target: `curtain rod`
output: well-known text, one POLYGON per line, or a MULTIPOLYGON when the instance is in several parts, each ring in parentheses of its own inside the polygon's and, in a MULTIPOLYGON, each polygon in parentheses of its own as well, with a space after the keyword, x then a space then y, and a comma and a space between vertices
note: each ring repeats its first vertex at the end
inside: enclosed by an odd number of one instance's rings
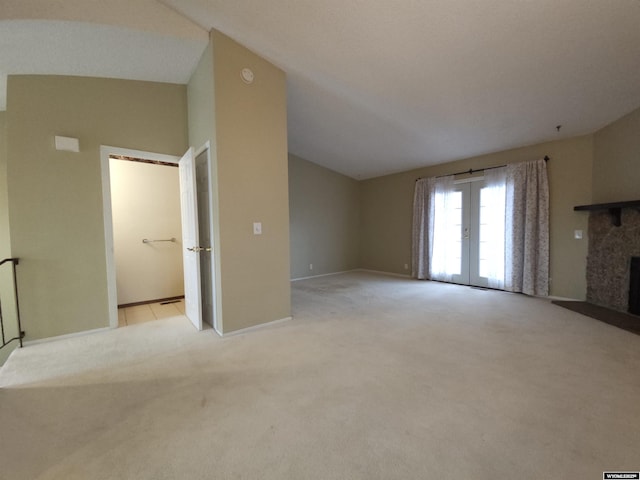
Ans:
MULTIPOLYGON (((472 174, 478 172, 482 172, 488 170, 505 167, 507 165, 497 165, 499 166, 495 166, 477 169, 470 169, 466 171, 463 171, 451 174, 437 176, 434 178, 441 178, 447 176, 453 175, 453 176, 457 175, 466 174, 472 174)), ((550 160, 549 156, 545 155, 544 159, 546 163, 550 160)), ((417 181, 428 177, 419 177, 415 180, 417 181)))

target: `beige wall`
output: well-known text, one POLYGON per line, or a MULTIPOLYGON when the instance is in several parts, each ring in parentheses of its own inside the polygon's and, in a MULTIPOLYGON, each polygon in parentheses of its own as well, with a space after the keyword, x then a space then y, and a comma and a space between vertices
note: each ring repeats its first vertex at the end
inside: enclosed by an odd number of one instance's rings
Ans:
POLYGON ((6 175, 7 171, 6 138, 6 118, 7 116, 5 111, 0 111, 0 260, 11 256, 9 229, 7 181, 6 175))
POLYGON ((220 227, 220 212, 218 188, 218 169, 215 114, 215 90, 213 56, 213 42, 210 41, 203 53, 187 87, 188 105, 188 125, 189 143, 195 150, 210 142, 211 179, 210 192, 212 202, 211 217, 213 232, 212 244, 213 250, 212 258, 214 263, 214 287, 216 323, 219 329, 223 331, 223 322, 221 271, 220 227))
POLYGON ((288 183, 287 164, 286 82, 284 72, 221 33, 212 31, 215 89, 218 191, 219 199, 223 329, 225 333, 290 316, 288 183), (240 77, 241 69, 247 67, 253 70, 256 80, 250 85, 245 84, 240 77), (262 222, 262 235, 253 235, 253 222, 262 222))
POLYGON ((13 254, 21 258, 19 281, 21 309, 28 340, 109 326, 100 159, 100 144, 177 155, 181 155, 187 147, 187 111, 185 86, 144 82, 61 76, 10 76, 8 80, 7 128, 9 203, 13 254), (54 135, 76 136, 80 141, 80 153, 61 152, 54 150, 54 135))
POLYGON ((548 169, 550 188, 550 201, 551 295, 579 299, 584 299, 586 293, 587 215, 573 211, 573 206, 591 202, 591 193, 593 150, 593 136, 584 136, 562 141, 550 142, 467 159, 435 166, 372 179, 362 182, 361 247, 361 267, 369 269, 408 274, 403 265, 411 263, 411 229, 414 180, 419 177, 442 175, 475 168, 479 168, 535 159, 549 155, 548 169), (576 229, 585 231, 583 240, 574 240, 573 233, 576 229))
POLYGON ((213 62, 213 47, 211 41, 203 53, 199 62, 189 81, 187 88, 188 102, 188 128, 189 144, 197 149, 208 141, 210 141, 215 144, 215 92, 213 62))
POLYGON ((111 196, 113 227, 114 253, 116 266, 117 292, 118 304, 121 305, 184 295, 181 232, 180 190, 178 168, 116 159, 110 159, 111 196), (176 242, 165 242, 143 243, 144 239, 166 239, 175 238, 176 242))
POLYGON ((594 149, 593 203, 603 203, 636 200, 640 199, 640 108, 639 108, 602 129, 595 134, 594 149))
POLYGON ((290 154, 289 159, 289 200, 291 263, 291 279, 355 269, 359 267, 359 247, 360 191, 359 182, 350 178, 290 154), (313 269, 308 268, 313 264, 313 269))
MULTIPOLYGON (((0 260, 11 257, 9 221, 8 199, 7 180, 7 161, 6 138, 6 118, 7 116, 5 111, 0 111, 0 260)), ((0 294, 5 291, 5 284, 0 282, 0 294)))
MULTIPOLYGON (((11 257, 8 213, 6 169, 7 165, 6 148, 6 112, 0 110, 0 260, 11 257)), ((12 269, 10 264, 5 264, 0 269, 0 301, 2 308, 2 312, 5 324, 5 333, 7 338, 11 338, 17 335, 17 328, 15 312, 15 305, 13 293, 13 284, 12 269)), ((16 341, 11 344, 0 351, 0 365, 2 365, 13 349, 18 345, 16 341)))
MULTIPOLYGON (((573 212, 573 205, 623 199, 636 199, 638 142, 639 109, 594 135, 530 146, 360 182, 359 249, 352 248, 355 228, 346 233, 341 246, 322 254, 324 261, 306 261, 312 253, 297 235, 316 226, 316 222, 290 234, 295 248, 289 256, 289 211, 286 124, 286 84, 284 72, 217 31, 211 32, 209 46, 188 86, 102 79, 47 76, 10 76, 8 84, 8 111, 0 116, 0 134, 6 129, 7 155, 0 150, 0 188, 5 162, 9 188, 6 200, 0 195, 0 221, 4 227, 7 200, 13 253, 23 259, 19 274, 25 326, 31 339, 108 326, 99 150, 100 144, 181 155, 188 143, 197 148, 206 141, 212 141, 214 212, 217 238, 217 261, 222 287, 218 291, 222 312, 224 333, 290 316, 290 273, 298 277, 313 262, 315 274, 353 264, 363 268, 409 274, 403 265, 410 264, 411 205, 415 178, 548 156, 551 187, 551 295, 584 299, 587 240, 573 240, 573 230, 587 228, 587 214, 573 212), (54 134, 80 137, 81 153, 55 152, 53 145, 54 134), (240 80, 240 70, 245 67, 253 68, 256 82, 248 86, 240 80), (263 236, 253 236, 251 225, 259 220, 263 225, 263 236), (357 249, 360 261, 352 260, 357 249)), ((295 161, 293 171, 330 184, 335 173, 298 169, 304 161, 295 161)), ((350 216, 356 215, 352 195, 344 193, 350 216)), ((0 247, 6 251, 8 242, 0 234, 0 247)), ((351 180, 344 182, 344 192, 351 192, 351 180)))
POLYGON ((286 101, 286 81, 284 72, 219 32, 212 30, 210 47, 204 54, 189 85, 189 124, 190 142, 195 147, 208 140, 212 142, 214 209, 214 227, 217 237, 216 259, 220 285, 218 292, 218 318, 225 333, 284 318, 290 315, 289 250, 286 101), (248 85, 241 80, 240 73, 244 67, 252 69, 255 75, 254 84, 248 85), (262 235, 253 235, 253 222, 262 222, 262 235))

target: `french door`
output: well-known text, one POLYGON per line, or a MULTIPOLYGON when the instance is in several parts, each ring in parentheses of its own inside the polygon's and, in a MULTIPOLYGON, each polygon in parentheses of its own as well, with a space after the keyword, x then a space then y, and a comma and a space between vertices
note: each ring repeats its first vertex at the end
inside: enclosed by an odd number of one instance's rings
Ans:
POLYGON ((450 230, 449 241, 452 245, 452 254, 448 266, 451 282, 467 285, 500 288, 504 273, 504 214, 505 210, 504 191, 494 187, 490 188, 482 181, 456 184, 448 210, 450 230))

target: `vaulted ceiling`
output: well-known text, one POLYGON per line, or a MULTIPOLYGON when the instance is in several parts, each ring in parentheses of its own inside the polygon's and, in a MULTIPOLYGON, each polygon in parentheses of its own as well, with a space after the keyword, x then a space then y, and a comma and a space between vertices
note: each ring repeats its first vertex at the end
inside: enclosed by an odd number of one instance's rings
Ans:
POLYGON ((592 132, 640 106, 640 0, 591 1, 577 0, 38 0, 3 0, 0 9, 0 109, 4 101, 4 79, 11 73, 42 73, 97 76, 186 83, 207 43, 207 30, 216 28, 282 68, 288 77, 289 151, 354 178, 367 178, 470 156, 592 132))

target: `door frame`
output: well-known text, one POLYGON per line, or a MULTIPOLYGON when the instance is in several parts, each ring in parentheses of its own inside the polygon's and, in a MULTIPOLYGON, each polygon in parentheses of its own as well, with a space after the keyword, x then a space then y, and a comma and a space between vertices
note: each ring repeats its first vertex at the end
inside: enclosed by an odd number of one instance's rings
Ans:
POLYGON ((458 278, 452 279, 452 283, 468 286, 475 286, 484 287, 483 282, 478 283, 478 278, 474 276, 478 269, 474 262, 478 262, 479 230, 479 210, 478 212, 479 191, 484 184, 485 178, 483 174, 454 181, 455 189, 462 194, 462 220, 461 232, 462 238, 461 267, 460 265, 461 272, 458 278))
POLYGON ((116 273, 114 249, 113 228, 113 220, 111 195, 109 157, 112 155, 119 155, 139 158, 177 164, 180 158, 170 155, 156 153, 103 145, 100 148, 103 207, 103 218, 104 224, 107 285, 109 327, 114 328, 118 328, 116 273))
POLYGON ((219 283, 221 276, 220 267, 220 251, 219 218, 217 188, 217 171, 212 160, 210 140, 194 151, 194 161, 205 152, 207 153, 207 163, 209 184, 209 203, 210 219, 209 223, 210 229, 209 235, 211 240, 211 281, 213 288, 213 329, 218 335, 222 336, 221 290, 219 283))
MULTIPOLYGON (((169 163, 179 164, 180 157, 176 156, 158 153, 105 145, 100 145, 100 151, 104 230, 107 292, 109 328, 118 328, 117 296, 116 273, 114 250, 113 227, 109 158, 112 155, 120 155, 159 161, 169 163)), ((213 231, 212 239, 215 246, 212 257, 212 284, 214 288, 214 330, 218 335, 223 336, 222 301, 220 282, 221 275, 220 266, 220 250, 219 217, 217 187, 217 172, 216 165, 212 157, 210 141, 208 141, 194 152, 194 158, 206 150, 208 154, 209 177, 211 180, 210 199, 211 215, 210 224, 213 231)))
POLYGON ((457 191, 462 191, 461 185, 465 184, 466 193, 467 197, 466 206, 467 211, 465 216, 465 192, 463 191, 463 230, 465 226, 464 217, 467 221, 468 235, 466 244, 467 252, 467 265, 461 265, 461 273, 465 267, 468 271, 460 276, 460 281, 451 281, 454 283, 475 287, 489 288, 488 278, 480 276, 479 270, 480 224, 480 205, 481 191, 485 184, 485 179, 484 175, 476 176, 454 181, 457 191), (466 277, 467 282, 463 283, 466 277))

